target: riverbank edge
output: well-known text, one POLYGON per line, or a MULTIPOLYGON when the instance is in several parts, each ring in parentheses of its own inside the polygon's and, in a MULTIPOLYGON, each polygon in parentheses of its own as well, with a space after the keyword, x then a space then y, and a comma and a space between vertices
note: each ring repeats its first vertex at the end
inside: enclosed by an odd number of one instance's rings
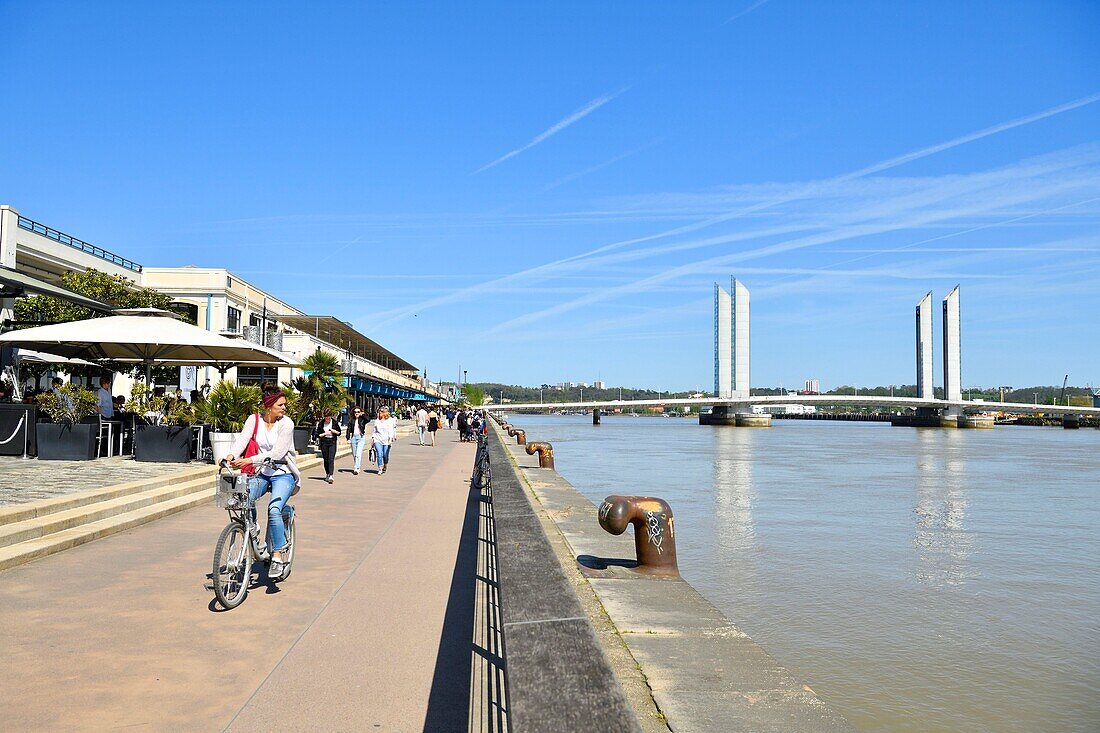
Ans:
POLYGON ((603 558, 634 559, 634 547, 629 532, 615 538, 599 526, 596 506, 554 470, 537 468, 537 458, 526 456, 523 446, 514 445, 496 425, 491 425, 495 442, 504 447, 552 546, 561 568, 573 587, 644 730, 776 730, 829 733, 855 730, 847 721, 825 704, 807 684, 800 682, 683 579, 655 579, 613 565, 605 572, 582 573, 575 558, 585 555, 603 558))

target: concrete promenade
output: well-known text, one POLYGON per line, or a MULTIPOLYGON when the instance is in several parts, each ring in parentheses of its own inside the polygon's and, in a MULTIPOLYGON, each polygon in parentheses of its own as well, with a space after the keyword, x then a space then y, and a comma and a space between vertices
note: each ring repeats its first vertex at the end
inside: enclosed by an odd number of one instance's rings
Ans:
POLYGON ((319 467, 306 472, 301 493, 292 500, 298 511, 298 551, 291 578, 276 586, 261 576, 241 608, 220 612, 207 585, 214 544, 227 516, 212 503, 0 573, 0 648, 5 649, 0 694, 4 730, 375 730, 467 730, 470 701, 470 646, 448 640, 445 627, 469 632, 471 623, 452 624, 456 608, 466 609, 464 594, 473 581, 455 574, 461 540, 477 533, 477 506, 469 487, 475 445, 458 443, 456 430, 437 433, 437 448, 419 447, 415 437, 402 437, 393 450, 391 468, 384 476, 350 473, 351 457, 339 459, 335 485, 326 485, 319 467))

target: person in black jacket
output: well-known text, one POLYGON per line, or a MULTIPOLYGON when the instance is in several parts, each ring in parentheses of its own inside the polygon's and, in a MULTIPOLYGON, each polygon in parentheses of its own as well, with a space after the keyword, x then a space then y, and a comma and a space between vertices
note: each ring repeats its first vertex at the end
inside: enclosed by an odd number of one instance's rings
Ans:
POLYGON ((317 423, 314 428, 314 436, 318 441, 323 460, 326 477, 326 481, 331 485, 334 480, 334 464, 337 440, 342 430, 340 423, 334 416, 332 408, 324 408, 322 420, 317 423))
POLYGON ((353 474, 359 475, 361 468, 363 449, 371 438, 366 429, 370 424, 369 416, 357 405, 352 408, 350 420, 346 429, 345 436, 350 442, 352 449, 354 461, 353 474))

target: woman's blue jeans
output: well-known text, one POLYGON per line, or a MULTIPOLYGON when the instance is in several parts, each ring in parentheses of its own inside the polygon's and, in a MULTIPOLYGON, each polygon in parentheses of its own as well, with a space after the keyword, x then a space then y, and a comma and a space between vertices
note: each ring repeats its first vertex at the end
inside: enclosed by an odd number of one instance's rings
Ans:
POLYGON ((281 551, 286 549, 287 541, 282 516, 283 510, 295 486, 295 477, 291 474, 278 474, 273 476, 254 476, 250 481, 250 498, 253 503, 252 517, 255 521, 255 502, 266 493, 270 491, 272 495, 268 505, 268 523, 267 544, 272 551, 281 551))
POLYGON ((358 472, 361 468, 362 456, 367 440, 367 436, 361 435, 353 435, 350 440, 351 447, 353 452, 354 462, 354 470, 358 472))
POLYGON ((389 454, 391 445, 387 443, 386 444, 375 442, 374 445, 375 446, 377 463, 379 471, 388 463, 389 454))

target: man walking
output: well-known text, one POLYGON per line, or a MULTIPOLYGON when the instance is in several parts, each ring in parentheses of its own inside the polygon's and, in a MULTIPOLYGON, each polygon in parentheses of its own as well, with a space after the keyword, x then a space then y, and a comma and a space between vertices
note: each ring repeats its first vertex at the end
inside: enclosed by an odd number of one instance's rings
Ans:
POLYGON ((428 425, 428 411, 421 405, 416 414, 416 422, 418 431, 419 443, 421 446, 425 446, 425 441, 428 425))

